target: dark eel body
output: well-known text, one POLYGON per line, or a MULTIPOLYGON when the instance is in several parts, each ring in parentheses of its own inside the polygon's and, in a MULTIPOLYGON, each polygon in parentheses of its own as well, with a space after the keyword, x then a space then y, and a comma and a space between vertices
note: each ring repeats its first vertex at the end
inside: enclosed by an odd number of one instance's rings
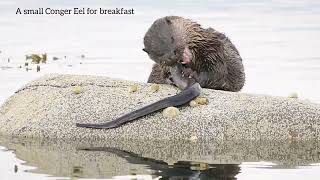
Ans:
POLYGON ((139 109, 124 115, 110 122, 98 124, 85 124, 77 123, 77 126, 80 127, 92 128, 101 129, 106 129, 115 128, 122 125, 123 124, 132 121, 136 119, 152 113, 171 106, 180 106, 187 103, 198 96, 199 96, 200 92, 200 86, 197 82, 188 88, 184 90, 180 93, 176 95, 166 98, 151 104, 143 107, 139 109))

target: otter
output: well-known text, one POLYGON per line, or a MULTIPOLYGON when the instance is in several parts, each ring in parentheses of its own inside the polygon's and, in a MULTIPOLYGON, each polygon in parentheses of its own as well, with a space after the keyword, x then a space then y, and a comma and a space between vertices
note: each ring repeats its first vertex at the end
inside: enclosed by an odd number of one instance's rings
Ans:
POLYGON ((206 88, 236 92, 241 90, 244 85, 245 79, 245 75, 242 60, 238 51, 231 41, 224 34, 217 31, 212 28, 204 29, 197 23, 191 20, 176 16, 170 16, 156 20, 146 34, 144 40, 145 47, 144 51, 148 53, 149 57, 156 62, 149 77, 148 82, 151 83, 168 83, 168 77, 170 80, 170 66, 180 63, 186 66, 185 70, 187 70, 194 79, 200 84, 202 88, 206 88))
POLYGON ((202 28, 201 25, 189 19, 177 16, 168 16, 156 20, 151 26, 145 35, 144 40, 144 50, 155 63, 149 76, 148 83, 169 84, 175 85, 183 91, 179 94, 164 99, 141 108, 137 110, 124 115, 117 119, 110 122, 99 124, 77 124, 78 127, 97 128, 101 128, 106 129, 118 127, 123 124, 149 114, 170 106, 180 106, 189 102, 200 95, 201 88, 208 88, 212 89, 236 92, 241 90, 245 82, 245 75, 242 60, 238 51, 228 37, 212 28, 202 28))

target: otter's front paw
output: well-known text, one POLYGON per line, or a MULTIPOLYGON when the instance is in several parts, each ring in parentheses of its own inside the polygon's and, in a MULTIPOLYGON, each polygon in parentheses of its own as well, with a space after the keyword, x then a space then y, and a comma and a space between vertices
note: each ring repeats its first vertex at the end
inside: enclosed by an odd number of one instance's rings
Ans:
POLYGON ((183 68, 182 75, 184 77, 188 77, 186 78, 192 79, 190 78, 197 80, 199 76, 197 72, 192 70, 191 68, 185 68, 184 70, 183 68))
POLYGON ((181 71, 182 76, 185 77, 190 77, 190 79, 193 73, 193 70, 190 68, 183 68, 181 71))

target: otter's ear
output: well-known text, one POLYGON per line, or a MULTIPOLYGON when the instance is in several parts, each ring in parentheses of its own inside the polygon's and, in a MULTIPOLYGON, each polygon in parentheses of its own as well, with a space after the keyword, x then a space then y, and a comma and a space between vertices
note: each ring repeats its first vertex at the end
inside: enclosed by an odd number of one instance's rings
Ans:
POLYGON ((169 25, 172 24, 171 20, 167 17, 165 19, 168 25, 169 23, 169 25))
POLYGON ((147 53, 149 53, 144 47, 142 50, 147 53))

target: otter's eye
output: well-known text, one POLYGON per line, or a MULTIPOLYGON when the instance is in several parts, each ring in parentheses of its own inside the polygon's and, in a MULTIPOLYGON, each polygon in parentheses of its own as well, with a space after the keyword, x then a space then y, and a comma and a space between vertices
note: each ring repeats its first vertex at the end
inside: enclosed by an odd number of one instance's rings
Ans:
POLYGON ((165 19, 168 25, 169 24, 170 25, 172 23, 170 19, 167 17, 165 19))
POLYGON ((175 49, 174 51, 174 55, 177 55, 177 50, 175 49))

